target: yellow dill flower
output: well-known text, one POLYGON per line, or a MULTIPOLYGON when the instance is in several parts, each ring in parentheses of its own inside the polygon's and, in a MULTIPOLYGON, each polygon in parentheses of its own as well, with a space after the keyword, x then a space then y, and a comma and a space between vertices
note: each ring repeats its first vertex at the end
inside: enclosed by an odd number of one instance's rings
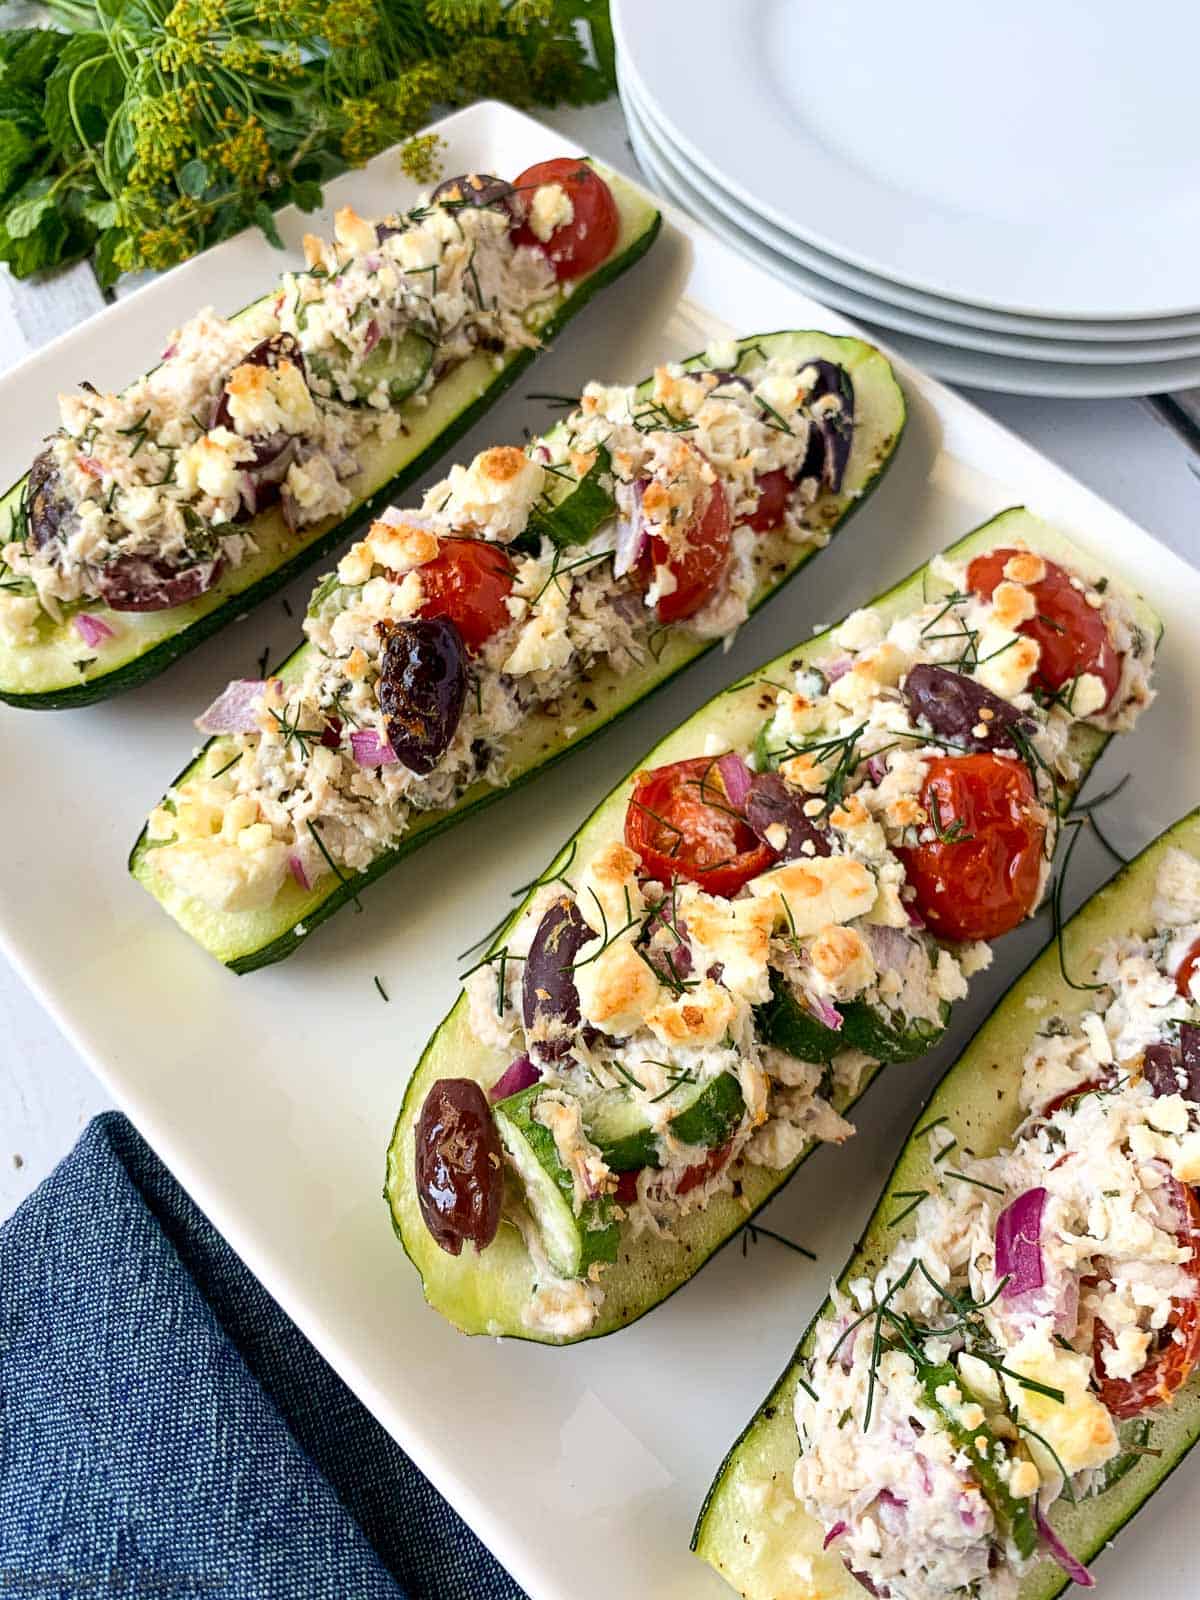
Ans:
POLYGON ((158 270, 164 269, 195 252, 198 242, 183 228, 173 224, 145 229, 136 239, 135 247, 139 265, 158 270))
POLYGON ((226 109, 220 120, 220 126, 226 137, 215 147, 213 154, 218 162, 240 186, 248 188, 261 188, 265 183, 272 164, 271 150, 261 123, 255 115, 251 114, 243 119, 233 109, 226 109))
POLYGON ((369 46, 373 43, 382 24, 374 0, 330 0, 322 10, 319 31, 334 50, 369 46))
POLYGON ((390 133, 382 108, 376 101, 366 98, 346 99, 342 104, 341 110, 346 119, 346 126, 341 136, 340 145, 342 156, 352 166, 361 166, 389 142, 390 133))
POLYGON ((493 31, 498 27, 504 15, 500 0, 428 0, 427 13, 430 22, 437 28, 445 32, 458 34, 470 32, 493 31))
POLYGON ((422 184, 432 183, 442 173, 442 153, 447 143, 438 135, 432 132, 410 138, 404 145, 400 153, 401 164, 404 171, 415 181, 422 184))
POLYGON ((554 19, 554 9, 553 0, 512 0, 503 14, 503 21, 508 32, 518 34, 525 33, 536 27, 550 25, 554 19))

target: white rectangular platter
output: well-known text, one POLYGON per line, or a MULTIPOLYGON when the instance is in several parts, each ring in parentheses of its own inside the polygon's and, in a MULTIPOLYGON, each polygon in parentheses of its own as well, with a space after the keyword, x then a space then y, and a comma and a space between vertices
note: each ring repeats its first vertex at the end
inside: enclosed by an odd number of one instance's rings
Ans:
MULTIPOLYGON (((1004 942, 934 1060, 889 1070, 858 1111, 859 1136, 844 1150, 822 1149, 768 1211, 768 1223, 819 1253, 816 1267, 767 1238, 732 1246, 658 1312, 613 1338, 563 1351, 460 1337, 427 1308, 380 1199, 385 1148, 409 1068, 457 992, 457 954, 493 922, 592 805, 654 741, 722 686, 893 582, 946 543, 1009 504, 1026 502, 1143 589, 1168 623, 1156 703, 1134 739, 1119 741, 1093 782, 1096 791, 1129 769, 1132 781, 1105 812, 1114 840, 1131 851, 1200 798, 1200 574, 963 400, 899 362, 911 422, 890 476, 835 543, 721 655, 711 656, 588 750, 427 848, 368 893, 362 916, 346 910, 285 965, 237 979, 192 946, 124 872, 143 815, 193 748, 189 720, 232 675, 251 675, 265 645, 278 658, 297 629, 275 598, 150 685, 104 706, 53 714, 0 710, 4 766, 0 941, 110 1091, 244 1259, 355 1391, 537 1600, 718 1600, 724 1586, 687 1553, 692 1521, 723 1452, 780 1369, 870 1209, 905 1129, 936 1074, 1049 932, 1045 920, 1004 942)), ((841 317, 789 290, 669 207, 662 240, 630 275, 598 298, 550 355, 457 448, 462 459, 489 442, 517 442, 547 416, 528 391, 575 392, 590 375, 628 381, 721 335, 793 327, 853 331, 841 317)), ((82 378, 116 386, 154 361, 168 329, 208 301, 229 312, 263 290, 282 262, 259 236, 230 241, 78 328, 1 380, 0 483, 17 477, 54 421, 54 393, 82 378)), ((1185 1467, 1098 1568, 1110 1594, 1192 1594, 1181 1509, 1200 1475, 1185 1467)), ((444 123, 446 172, 484 168, 506 175, 564 150, 561 136, 507 109, 485 103, 444 123)), ((331 185, 328 201, 379 214, 414 198, 393 153, 331 185)), ((1107 875, 1106 858, 1078 851, 1071 903, 1107 875)), ((312 218, 280 218, 292 258, 312 218)), ((304 579, 288 593, 296 617, 310 586, 304 579)))

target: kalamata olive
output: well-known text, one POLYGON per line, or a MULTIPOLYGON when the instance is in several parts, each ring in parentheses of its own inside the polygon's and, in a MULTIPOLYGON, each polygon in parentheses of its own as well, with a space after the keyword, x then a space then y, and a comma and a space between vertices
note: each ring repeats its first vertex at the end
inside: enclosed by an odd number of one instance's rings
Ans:
POLYGON ((804 856, 830 856, 831 845, 826 834, 803 810, 808 796, 791 788, 778 773, 765 772, 754 775, 744 807, 746 821, 753 832, 783 860, 792 860, 804 856), (787 833, 783 844, 776 843, 778 836, 768 838, 768 830, 773 830, 781 825, 787 833))
POLYGON ((832 410, 821 409, 815 412, 805 460, 798 475, 802 478, 819 477, 824 487, 835 493, 840 490, 853 442, 855 410, 855 398, 852 380, 843 367, 822 358, 814 358, 803 365, 815 368, 818 375, 806 398, 810 411, 814 402, 832 394, 837 395, 841 403, 839 408, 832 410))
POLYGON ((739 387, 748 392, 752 391, 753 386, 748 377, 730 370, 720 369, 711 369, 718 382, 712 387, 719 389, 733 387, 739 387))
POLYGON ((584 920, 575 901, 563 894, 545 912, 534 935, 523 970, 522 1002, 525 1027, 529 1028, 539 1021, 555 1021, 567 1028, 575 1028, 580 1022, 579 996, 572 975, 573 964, 580 947, 598 937, 584 920))
POLYGON ((1200 1103, 1200 1027, 1184 1022, 1181 1026, 1179 1043, 1159 1042, 1147 1047, 1143 1060, 1143 1075, 1155 1097, 1180 1094, 1186 1099, 1200 1103))
MULTIPOLYGON (((307 379, 304 358, 298 342, 291 333, 281 332, 261 341, 242 357, 236 366, 262 366, 274 370, 286 361, 297 368, 302 378, 307 379)), ((230 407, 229 380, 225 380, 214 408, 210 426, 236 431, 230 407)))
POLYGON ((499 1226, 504 1187, 503 1166, 500 1143, 484 1091, 474 1080, 452 1077, 436 1081, 425 1098, 415 1129, 415 1183, 421 1215, 438 1247, 457 1257, 466 1242, 482 1251, 494 1240, 499 1226))
POLYGON ((61 481, 58 467, 51 449, 46 449, 35 458, 28 472, 28 521, 30 536, 35 547, 40 550, 61 538, 65 521, 71 514, 71 508, 61 493, 61 481))
POLYGON ((443 180, 432 193, 431 203, 476 208, 501 207, 515 216, 513 185, 489 174, 469 173, 443 180))
POLYGON ((98 596, 115 612, 152 612, 170 609, 196 599, 215 584, 225 567, 222 559, 202 561, 186 567, 174 567, 165 561, 137 555, 120 556, 101 570, 96 584, 98 596))
POLYGON ((990 751, 1014 747, 1014 733, 1028 735, 1036 731, 1036 724, 1010 703, 986 688, 969 675, 928 663, 919 663, 909 670, 901 692, 911 714, 924 719, 936 735, 972 751, 990 751))
POLYGON ((390 626, 383 652, 378 694, 389 742, 400 762, 419 775, 430 774, 452 741, 461 717, 467 682, 467 654, 461 634, 453 622, 445 618, 405 620, 390 626))

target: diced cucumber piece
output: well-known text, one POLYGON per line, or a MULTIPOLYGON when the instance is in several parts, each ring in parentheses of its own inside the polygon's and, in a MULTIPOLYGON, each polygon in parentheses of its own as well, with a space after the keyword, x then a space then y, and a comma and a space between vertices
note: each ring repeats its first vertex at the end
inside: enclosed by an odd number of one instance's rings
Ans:
POLYGON ((610 1218, 611 1202, 605 1197, 586 1200, 576 1214, 574 1179, 560 1158, 553 1134, 532 1115, 537 1101, 546 1091, 537 1084, 498 1103, 494 1109, 497 1129, 508 1156, 522 1182, 528 1206, 538 1228, 545 1253, 554 1271, 566 1278, 582 1277, 593 1263, 616 1261, 619 1238, 619 1226, 610 1218))
MULTIPOLYGON (((434 347, 427 337, 411 329, 405 331, 398 340, 382 341, 360 365, 353 377, 352 386, 358 401, 365 403, 383 382, 390 403, 397 403, 405 399, 416 390, 424 379, 432 362, 434 347)), ((311 356, 307 364, 315 377, 332 382, 329 365, 323 357, 311 356)))
POLYGON ((827 1062, 844 1049, 856 1049, 886 1064, 915 1059, 931 1049, 944 1032, 951 1007, 942 1002, 939 1021, 922 1018, 903 1018, 899 1013, 856 1001, 837 1005, 843 1017, 843 1026, 836 1031, 822 1023, 803 1004, 780 974, 771 972, 772 1000, 757 1011, 759 1028, 768 1042, 798 1059, 815 1062, 827 1062))
MULTIPOLYGON (((585 1118, 590 1138, 600 1149, 609 1168, 618 1172, 662 1165, 658 1137, 649 1119, 648 1108, 623 1090, 613 1090, 591 1105, 585 1118)), ((665 1100, 673 1113, 669 1126, 674 1137, 684 1143, 715 1149, 726 1143, 736 1129, 744 1112, 744 1101, 738 1080, 730 1073, 724 1072, 703 1083, 683 1085, 665 1100)))

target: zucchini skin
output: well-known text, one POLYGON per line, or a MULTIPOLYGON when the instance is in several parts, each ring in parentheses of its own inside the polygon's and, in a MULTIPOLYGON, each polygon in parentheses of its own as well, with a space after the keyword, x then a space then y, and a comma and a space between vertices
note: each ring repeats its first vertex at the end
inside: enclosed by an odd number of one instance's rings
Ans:
MULTIPOLYGON (((508 1336, 555 1344, 566 1342, 525 1328, 520 1315, 529 1283, 529 1260, 513 1229, 502 1228, 495 1244, 470 1262, 454 1260, 439 1250, 423 1227, 411 1183, 411 1129, 430 1084, 441 1076, 475 1076, 486 1086, 508 1065, 475 1040, 468 1025, 466 996, 461 994, 425 1049, 410 1078, 389 1146, 384 1191, 398 1238, 421 1276, 426 1299, 463 1332, 508 1336)), ((718 1193, 705 1210, 685 1217, 676 1226, 677 1245, 642 1236, 635 1249, 623 1248, 617 1265, 604 1276, 605 1303, 595 1324, 582 1338, 602 1337, 637 1320, 676 1292, 778 1192, 816 1146, 812 1143, 783 1171, 748 1166, 739 1174, 741 1197, 718 1193)), ((779 676, 796 657, 817 662, 834 653, 831 629, 790 649, 717 696, 644 758, 600 804, 540 877, 548 880, 574 859, 573 844, 586 853, 622 835, 626 801, 634 776, 643 769, 696 753, 715 729, 732 742, 752 742, 761 725, 757 686, 763 677, 779 676)), ((1015 537, 1024 538, 1033 549, 1098 576, 1106 567, 1020 508, 1012 508, 972 532, 945 552, 959 560, 1015 537)), ((873 602, 889 620, 920 604, 925 565, 873 602)), ((1108 735, 1081 725, 1072 750, 1080 764, 1082 782, 1108 743, 1108 735)), ((862 1097, 879 1068, 865 1073, 854 1095, 834 1094, 831 1104, 844 1116, 862 1097)), ((1124 586, 1142 626, 1155 632, 1159 619, 1124 586)), ((491 946, 498 950, 525 908, 521 905, 491 946)))
MULTIPOLYGON (((949 1128, 981 1155, 1006 1143, 1023 1115, 1019 1102, 1020 1063, 1047 1004, 1057 1013, 1078 1014, 1087 1008, 1089 996, 1070 989, 1060 974, 1058 944, 1052 941, 1025 969, 949 1070, 917 1117, 862 1234, 837 1281, 842 1287, 854 1276, 873 1273, 914 1224, 890 1226, 896 1187, 917 1186, 932 1171, 928 1140, 915 1136, 939 1117, 947 1116, 949 1128), (1026 1002, 1039 999, 1036 1012, 1026 1002)), ((832 1304, 827 1298, 808 1326, 788 1366, 725 1457, 702 1504, 690 1546, 748 1600, 776 1600, 784 1555, 803 1538, 805 1550, 819 1548, 821 1536, 797 1505, 786 1513, 778 1538, 739 1514, 741 1484, 766 1475, 788 1478, 797 1455, 793 1408, 798 1366, 832 1304)), ((1200 1375, 1195 1372, 1171 1404, 1146 1413, 1129 1436, 1138 1447, 1162 1451, 1159 1455, 1125 1453, 1112 1461, 1105 1491, 1071 1506, 1060 1500, 1054 1507, 1054 1527, 1080 1561, 1091 1562, 1200 1439, 1200 1375)), ((1197 808, 1157 837, 1091 897, 1064 927, 1068 966, 1078 977, 1091 978, 1094 948, 1105 938, 1153 926, 1154 879, 1161 856, 1174 845, 1200 856, 1200 812, 1197 808)), ((1018 1600, 1053 1600, 1070 1582, 1064 1572, 1046 1558, 1030 1568, 1022 1580, 1018 1600)), ((813 1579, 827 1600, 853 1600, 860 1587, 818 1556, 813 1579)))
MULTIPOLYGON (((363 528, 461 438, 530 367, 541 350, 518 350, 481 394, 447 423, 437 436, 392 479, 352 509, 346 517, 254 583, 130 661, 107 672, 73 686, 42 692, 17 692, 0 685, 0 701, 22 709, 55 710, 75 708, 102 701, 150 680, 211 636, 292 581, 299 574, 363 528)), ((662 214, 655 209, 644 227, 622 251, 579 282, 540 330, 544 350, 571 319, 600 291, 634 265, 650 248, 661 230, 662 214)), ((18 480, 0 499, 7 501, 24 480, 18 480)))
MULTIPOLYGON (((669 644, 646 674, 646 686, 636 694, 625 693, 635 674, 626 674, 614 691, 601 693, 595 680, 591 691, 601 714, 580 711, 573 720, 584 729, 574 739, 517 771, 503 789, 479 784, 447 811, 423 813, 393 850, 382 855, 363 872, 334 881, 327 875, 314 892, 300 899, 295 911, 280 916, 278 930, 256 943, 228 952, 201 940, 230 970, 244 975, 290 956, 313 929, 350 901, 357 902, 361 892, 417 848, 460 820, 494 802, 594 739, 610 725, 670 681, 695 660, 722 642, 690 640, 672 655, 669 644)), ((868 451, 863 480, 852 494, 829 498, 823 528, 829 535, 845 524, 870 497, 892 463, 906 422, 905 402, 891 369, 873 347, 859 340, 787 331, 749 336, 737 342, 747 348, 769 341, 798 340, 806 346, 818 338, 848 359, 856 356, 881 368, 872 380, 887 385, 894 416, 874 452, 868 451)), ((152 865, 153 848, 144 827, 129 856, 129 870, 155 897, 167 903, 155 882, 152 865)), ((751 601, 751 611, 775 597, 818 550, 814 547, 805 552, 790 573, 751 601)), ((302 644, 275 670, 285 673, 301 659, 302 644)), ((177 785, 197 763, 191 760, 173 781, 177 785)), ((871 420, 860 414, 865 435, 871 420)), ((694 365, 702 364, 701 356, 690 358, 694 365)), ((685 640, 681 630, 674 639, 685 640)))

